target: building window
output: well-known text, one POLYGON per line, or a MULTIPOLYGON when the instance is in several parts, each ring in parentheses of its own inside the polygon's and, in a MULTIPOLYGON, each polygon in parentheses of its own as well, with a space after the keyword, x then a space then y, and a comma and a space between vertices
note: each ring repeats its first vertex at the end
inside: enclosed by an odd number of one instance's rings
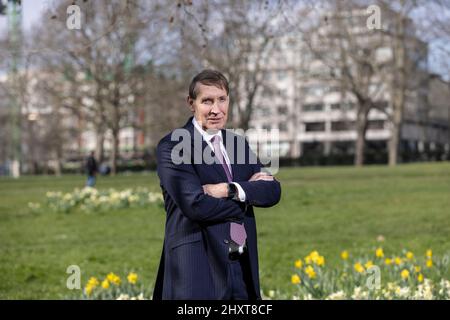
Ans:
POLYGON ((317 142, 306 142, 302 144, 303 153, 306 155, 319 155, 323 154, 324 148, 324 147, 323 143, 317 142))
POLYGON ((318 85, 310 85, 312 86, 307 86, 303 89, 306 95, 319 96, 317 97, 323 96, 326 91, 326 86, 318 85))
POLYGON ((284 71, 278 71, 277 76, 278 76, 278 80, 282 81, 283 80, 286 78, 286 72, 284 71))
POLYGON ((331 144, 331 150, 330 150, 332 154, 342 155, 346 155, 354 153, 354 142, 352 141, 336 141, 331 144))
POLYGON ((384 129, 384 121, 382 120, 373 120, 368 122, 368 129, 371 130, 380 130, 384 129))
POLYGON ((287 90, 285 89, 278 89, 277 92, 279 97, 283 98, 287 96, 287 90))
POLYGON ((385 110, 387 109, 389 104, 388 103, 388 102, 384 100, 382 101, 377 101, 375 104, 376 108, 381 110, 385 110))
POLYGON ((286 122, 280 122, 279 125, 279 130, 282 132, 287 132, 288 130, 286 122))
POLYGON ((331 130, 334 131, 347 131, 354 130, 354 122, 344 121, 338 121, 336 122, 332 122, 331 125, 331 130))
POLYGON ((271 115, 271 109, 265 106, 259 106, 255 108, 254 112, 254 116, 259 117, 266 117, 271 115))
POLYGON ((287 106, 278 106, 278 113, 282 115, 286 115, 288 113, 288 109, 287 106))
POLYGON ((269 124, 264 124, 262 127, 263 130, 267 130, 267 131, 271 130, 271 125, 269 124))
POLYGON ((341 103, 339 107, 341 109, 339 110, 347 111, 355 109, 355 103, 351 102, 344 102, 342 103, 341 103))
POLYGON ((333 110, 340 110, 341 108, 341 104, 339 103, 334 103, 330 105, 332 111, 333 110))
POLYGON ((263 108, 261 108, 261 115, 265 117, 268 116, 272 115, 271 114, 271 110, 269 108, 265 107, 263 108))
POLYGON ((320 103, 315 103, 317 104, 309 104, 303 105, 303 110, 304 112, 319 111, 323 111, 324 107, 324 105, 320 103))
POLYGON ((262 92, 262 97, 265 98, 271 98, 273 97, 275 92, 276 92, 273 88, 269 88, 263 91, 262 92))
POLYGON ((308 132, 318 132, 325 131, 325 122, 311 122, 309 123, 305 123, 305 131, 308 132))

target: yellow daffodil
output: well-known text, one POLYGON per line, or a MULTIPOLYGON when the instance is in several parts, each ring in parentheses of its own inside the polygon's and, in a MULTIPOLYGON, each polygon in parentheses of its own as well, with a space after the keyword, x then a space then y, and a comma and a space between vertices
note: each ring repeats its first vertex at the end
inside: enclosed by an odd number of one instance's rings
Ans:
POLYGON ((86 295, 88 295, 88 296, 92 293, 93 289, 99 285, 99 280, 97 278, 93 277, 91 277, 88 281, 88 282, 85 288, 86 295))
POLYGON ((402 280, 403 279, 405 280, 408 279, 410 274, 409 270, 405 269, 403 269, 401 273, 402 280))
POLYGON ((426 266, 429 268, 431 268, 433 266, 433 262, 432 259, 428 259, 426 262, 426 266))
POLYGON ((312 260, 310 255, 309 255, 305 257, 305 263, 308 264, 312 264, 312 260))
POLYGON ((88 281, 87 286, 91 286, 95 288, 96 287, 99 285, 99 280, 95 277, 91 277, 88 281))
POLYGON ((365 265, 364 265, 366 269, 368 269, 373 266, 373 262, 370 260, 368 261, 367 261, 365 265))
POLYGON ((115 274, 111 272, 112 273, 110 273, 106 276, 106 280, 107 279, 112 282, 112 279, 114 279, 116 275, 115 274))
POLYGON ((313 262, 311 263, 317 264, 317 262, 320 256, 318 252, 319 251, 313 251, 309 254, 310 260, 313 262))
POLYGON ((86 295, 90 296, 89 295, 93 292, 91 291, 95 288, 94 287, 87 285, 85 289, 85 291, 86 295))
POLYGON ((313 267, 311 266, 307 266, 305 269, 305 273, 307 274, 309 278, 313 279, 316 278, 316 273, 313 267))
POLYGON ((121 281, 120 277, 115 274, 111 272, 107 276, 108 281, 113 284, 118 285, 120 285, 121 281))
POLYGON ((404 262, 403 261, 400 257, 396 257, 394 261, 396 265, 400 265, 404 262))
POLYGON ((346 260, 349 258, 349 254, 348 251, 345 250, 341 252, 341 259, 346 260))
POLYGON ((385 264, 387 265, 391 265, 392 263, 392 259, 388 258, 385 259, 385 264))
POLYGON ((301 267, 302 269, 303 263, 301 259, 300 259, 299 259, 295 261, 295 267, 300 269, 301 267))
POLYGON ((101 285, 103 289, 108 289, 110 287, 110 283, 109 283, 108 279, 106 279, 102 281, 101 285))
POLYGON ((384 257, 384 253, 382 248, 380 247, 381 248, 377 248, 375 253, 376 255, 376 257, 380 258, 384 257))
POLYGON ((310 255, 313 260, 318 258, 319 256, 319 255, 318 251, 312 251, 310 254, 310 255))
POLYGON ((323 256, 319 256, 317 259, 316 264, 319 266, 323 266, 325 264, 325 260, 323 256))
POLYGON ((406 254, 406 257, 408 260, 412 260, 414 258, 414 254, 410 251, 409 250, 406 254))
POLYGON ((135 273, 131 272, 127 277, 128 282, 132 284, 136 284, 138 277, 139 276, 135 273))
POLYGON ((301 283, 301 279, 299 275, 295 274, 291 276, 291 280, 292 284, 299 284, 301 283))
POLYGON ((430 259, 432 258, 432 250, 430 249, 429 248, 426 252, 426 257, 430 259))
POLYGON ((419 283, 423 282, 424 278, 423 274, 420 273, 417 277, 417 279, 419 283))
POLYGON ((363 273, 365 270, 361 263, 359 262, 358 262, 354 264, 354 268, 356 272, 361 273, 363 273))
POLYGON ((416 273, 419 273, 421 271, 421 267, 419 266, 415 266, 414 268, 416 273))

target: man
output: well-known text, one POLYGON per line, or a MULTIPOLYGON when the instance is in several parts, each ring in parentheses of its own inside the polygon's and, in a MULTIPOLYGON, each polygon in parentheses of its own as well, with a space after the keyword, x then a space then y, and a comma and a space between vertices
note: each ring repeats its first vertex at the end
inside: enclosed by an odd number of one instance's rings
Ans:
POLYGON ((94 156, 94 151, 91 151, 89 156, 87 159, 86 163, 87 181, 86 186, 90 187, 94 187, 96 182, 97 164, 96 160, 94 156))
POLYGON ((261 171, 262 166, 259 161, 250 161, 253 155, 246 140, 242 137, 224 130, 227 120, 229 105, 229 88, 227 79, 219 72, 211 70, 204 70, 193 78, 189 88, 188 104, 193 114, 182 129, 175 130, 160 141, 157 148, 157 168, 167 213, 163 249, 153 295, 153 299, 203 299, 252 300, 261 299, 260 292, 258 268, 257 237, 253 206, 262 207, 269 207, 278 203, 281 193, 280 183, 271 175, 261 171), (214 163, 209 162, 203 157, 197 158, 209 153, 214 158, 214 163), (187 136, 182 133, 188 133, 188 143, 179 138, 187 136))

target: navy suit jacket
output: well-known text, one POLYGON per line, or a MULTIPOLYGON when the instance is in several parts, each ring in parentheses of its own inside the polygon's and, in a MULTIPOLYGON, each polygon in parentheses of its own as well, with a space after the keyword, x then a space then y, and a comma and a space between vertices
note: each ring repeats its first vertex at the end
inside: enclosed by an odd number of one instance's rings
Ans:
POLYGON ((227 290, 228 255, 231 221, 244 222, 247 235, 248 253, 253 285, 249 293, 249 299, 261 299, 259 281, 256 225, 253 207, 270 207, 279 202, 281 193, 279 181, 248 181, 251 176, 263 168, 260 162, 249 164, 251 150, 246 140, 241 136, 222 130, 223 142, 227 145, 226 139, 235 138, 234 155, 229 154, 234 182, 238 182, 246 193, 246 203, 224 198, 215 198, 204 193, 202 185, 227 182, 227 178, 221 164, 194 163, 194 154, 202 152, 207 148, 210 153, 214 154, 198 131, 195 135, 191 117, 183 128, 190 134, 189 148, 180 153, 191 159, 191 163, 174 164, 171 157, 172 151, 181 139, 172 142, 171 133, 160 140, 157 149, 157 170, 164 199, 166 214, 165 235, 162 253, 153 295, 153 300, 166 299, 225 299, 227 290), (243 164, 236 163, 239 138, 245 146, 245 160, 243 164), (202 140, 194 143, 194 139, 202 140))

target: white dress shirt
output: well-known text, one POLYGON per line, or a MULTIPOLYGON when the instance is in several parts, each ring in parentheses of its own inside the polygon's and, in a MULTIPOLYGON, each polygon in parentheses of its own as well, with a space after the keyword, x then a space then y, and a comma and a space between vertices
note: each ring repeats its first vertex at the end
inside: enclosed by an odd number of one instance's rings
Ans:
MULTIPOLYGON (((211 149, 211 150, 215 151, 211 140, 214 136, 219 135, 221 139, 220 142, 220 149, 223 155, 223 157, 228 167, 230 172, 232 172, 230 162, 230 160, 226 151, 226 149, 223 143, 222 133, 220 129, 216 134, 211 134, 204 130, 203 129, 196 120, 193 116, 192 122, 194 126, 201 134, 203 138, 207 143, 211 149)), ((244 202, 245 202, 246 198, 246 194, 242 188, 239 184, 235 182, 230 182, 232 183, 237 187, 238 191, 238 195, 239 201, 244 202)))

